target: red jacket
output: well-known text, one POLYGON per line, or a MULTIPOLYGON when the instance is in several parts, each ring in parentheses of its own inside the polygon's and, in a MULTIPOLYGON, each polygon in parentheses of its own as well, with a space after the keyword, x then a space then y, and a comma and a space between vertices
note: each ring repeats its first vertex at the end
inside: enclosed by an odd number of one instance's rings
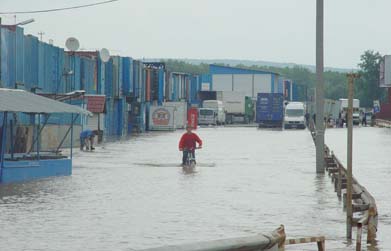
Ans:
POLYGON ((201 148, 202 144, 202 140, 198 137, 198 135, 194 133, 184 133, 181 138, 179 144, 179 149, 195 149, 196 147, 196 142, 198 143, 201 148))

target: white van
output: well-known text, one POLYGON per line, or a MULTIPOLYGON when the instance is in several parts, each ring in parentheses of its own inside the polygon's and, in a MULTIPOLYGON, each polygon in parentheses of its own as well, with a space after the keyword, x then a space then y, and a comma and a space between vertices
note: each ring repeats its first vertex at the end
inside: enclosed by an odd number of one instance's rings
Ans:
POLYGON ((217 123, 217 115, 214 109, 208 108, 199 108, 198 113, 198 124, 201 125, 216 125, 217 123))
POLYGON ((290 102, 286 105, 285 109, 284 122, 284 128, 287 129, 293 128, 304 129, 306 128, 305 117, 305 108, 304 103, 300 102, 290 102))
POLYGON ((203 108, 213 109, 215 111, 216 115, 216 123, 220 125, 223 124, 225 124, 225 119, 226 119, 225 115, 225 111, 224 106, 222 101, 218 100, 204 100, 203 103, 203 108))

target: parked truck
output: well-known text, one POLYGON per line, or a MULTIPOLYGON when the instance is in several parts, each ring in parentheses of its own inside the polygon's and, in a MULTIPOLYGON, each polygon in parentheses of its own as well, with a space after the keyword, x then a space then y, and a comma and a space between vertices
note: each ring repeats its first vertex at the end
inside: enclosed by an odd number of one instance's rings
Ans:
POLYGON ((206 108, 211 109, 215 112, 216 119, 216 123, 219 125, 225 124, 226 119, 225 108, 223 102, 219 100, 204 100, 202 104, 202 108, 206 108))
POLYGON ((257 97, 256 110, 256 121, 260 128, 282 128, 283 124, 284 116, 284 98, 283 94, 277 93, 258 93, 257 97))
POLYGON ((226 122, 227 124, 240 123, 244 123, 246 122, 245 109, 245 94, 241 92, 231 91, 217 91, 216 94, 216 99, 222 101, 224 105, 226 122))
POLYGON ((305 115, 305 106, 303 102, 288 102, 285 107, 284 124, 284 129, 304 129, 306 128, 305 115))
MULTIPOLYGON (((360 107, 360 103, 359 99, 353 99, 353 124, 355 125, 359 125, 360 123, 360 110, 359 112, 360 107)), ((342 114, 343 111, 346 115, 347 114, 348 108, 348 99, 341 98, 340 100, 339 98, 339 110, 342 114)))

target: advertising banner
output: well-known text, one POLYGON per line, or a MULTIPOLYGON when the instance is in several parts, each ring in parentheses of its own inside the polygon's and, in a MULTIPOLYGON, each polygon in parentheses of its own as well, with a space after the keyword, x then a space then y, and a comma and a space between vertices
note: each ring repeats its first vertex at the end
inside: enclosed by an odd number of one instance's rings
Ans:
POLYGON ((385 55, 383 59, 380 63, 380 67, 379 72, 380 76, 379 77, 379 87, 382 87, 387 88, 391 87, 391 55, 385 55))
POLYGON ((149 130, 154 131, 166 131, 175 130, 175 122, 174 107, 150 106, 149 121, 149 130))

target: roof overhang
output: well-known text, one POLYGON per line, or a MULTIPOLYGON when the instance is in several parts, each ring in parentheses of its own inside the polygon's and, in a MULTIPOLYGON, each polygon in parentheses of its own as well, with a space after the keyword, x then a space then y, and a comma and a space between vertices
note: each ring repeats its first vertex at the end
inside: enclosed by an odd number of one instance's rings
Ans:
POLYGON ((43 113, 70 113, 77 114, 93 116, 90 112, 78 106, 68 104, 57 101, 22 90, 0 88, 0 112, 13 112, 34 113, 38 114, 43 113))

